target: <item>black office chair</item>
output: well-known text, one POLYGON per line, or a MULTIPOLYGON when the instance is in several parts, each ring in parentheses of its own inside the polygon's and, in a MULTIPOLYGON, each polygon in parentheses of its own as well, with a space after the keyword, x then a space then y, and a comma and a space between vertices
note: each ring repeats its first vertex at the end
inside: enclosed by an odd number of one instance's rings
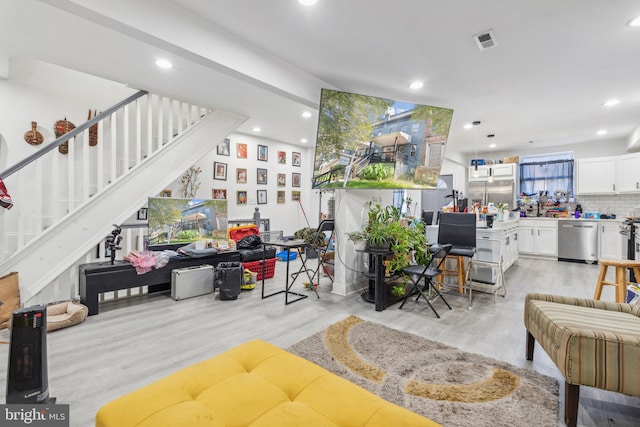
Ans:
POLYGON ((421 265, 417 264, 406 267, 402 269, 403 273, 413 277, 413 284, 412 288, 407 294, 399 307, 400 310, 409 298, 417 292, 416 302, 423 297, 438 319, 440 316, 431 303, 425 292, 435 292, 437 298, 439 296, 449 309, 452 309, 434 284, 434 278, 443 273, 442 267, 452 247, 451 245, 432 245, 430 248, 431 258, 430 262, 425 265, 421 265), (420 287, 421 278, 424 282, 420 287))
POLYGON ((447 256, 451 257, 456 256, 457 266, 456 270, 451 270, 443 269, 444 275, 456 274, 458 278, 459 293, 463 293, 467 283, 468 277, 468 272, 471 268, 471 260, 475 254, 476 250, 476 215, 468 213, 458 213, 444 212, 440 214, 438 234, 438 244, 450 244, 453 246, 447 256), (464 258, 469 258, 469 264, 466 270, 464 258))

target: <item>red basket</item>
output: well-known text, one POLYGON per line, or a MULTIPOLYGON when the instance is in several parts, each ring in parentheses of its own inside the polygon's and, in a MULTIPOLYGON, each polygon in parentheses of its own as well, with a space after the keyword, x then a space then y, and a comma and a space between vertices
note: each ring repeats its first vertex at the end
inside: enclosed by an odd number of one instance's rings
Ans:
MULTIPOLYGON (((244 269, 247 269, 257 274, 257 280, 262 280, 262 259, 257 261, 242 263, 244 269)), ((264 272, 265 274, 264 278, 266 279, 274 277, 275 272, 276 258, 271 258, 265 260, 264 272)))

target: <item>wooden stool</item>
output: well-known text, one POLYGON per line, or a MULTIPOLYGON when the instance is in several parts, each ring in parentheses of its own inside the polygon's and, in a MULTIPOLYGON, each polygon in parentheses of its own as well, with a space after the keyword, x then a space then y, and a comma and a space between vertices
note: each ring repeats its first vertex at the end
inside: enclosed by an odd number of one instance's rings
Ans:
POLYGON ((616 259, 600 259, 599 263, 601 267, 594 296, 594 300, 599 300, 601 296, 603 285, 611 285, 616 287, 616 303, 623 303, 626 301, 627 283, 631 283, 626 280, 626 269, 633 269, 637 281, 640 280, 640 261, 616 259), (610 282, 605 280, 608 266, 616 267, 615 278, 615 282, 610 282))
POLYGON ((466 279, 467 275, 466 273, 464 256, 448 255, 447 260, 455 260, 457 264, 455 269, 446 269, 446 261, 445 262, 442 274, 437 277, 437 286, 438 286, 444 283, 444 276, 457 276, 458 279, 459 293, 464 293, 464 289, 466 285, 466 279))

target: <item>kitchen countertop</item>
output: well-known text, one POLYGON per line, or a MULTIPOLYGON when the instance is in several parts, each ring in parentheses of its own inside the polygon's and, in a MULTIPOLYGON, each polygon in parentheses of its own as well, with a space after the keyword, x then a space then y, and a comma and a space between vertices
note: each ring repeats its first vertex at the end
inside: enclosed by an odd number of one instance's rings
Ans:
POLYGON ((623 218, 609 219, 598 219, 576 218, 572 216, 571 217, 563 218, 541 217, 524 217, 520 218, 521 221, 534 220, 557 221, 561 220, 568 221, 587 221, 610 222, 620 222, 624 220, 623 218))

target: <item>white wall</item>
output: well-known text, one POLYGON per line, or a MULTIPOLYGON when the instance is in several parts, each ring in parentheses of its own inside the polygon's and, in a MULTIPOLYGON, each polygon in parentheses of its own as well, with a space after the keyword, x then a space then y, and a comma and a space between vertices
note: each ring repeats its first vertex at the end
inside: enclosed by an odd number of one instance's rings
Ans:
MULTIPOLYGON (((212 198, 212 189, 227 189, 228 211, 228 219, 253 219, 254 209, 258 207, 262 218, 269 218, 271 230, 283 230, 285 237, 307 226, 307 219, 312 229, 319 225, 319 192, 311 189, 314 150, 313 147, 303 147, 238 133, 230 134, 230 156, 217 155, 216 145, 223 141, 211 141, 212 151, 195 165, 201 168, 200 181, 201 185, 195 197, 212 198), (214 162, 227 164, 227 180, 213 179, 214 162), (241 184, 236 181, 236 168, 243 168, 247 170, 247 184, 241 184), (248 205, 238 205, 236 201, 236 191, 248 191, 248 205), (267 169, 267 185, 257 184, 257 168, 267 169), (264 145, 268 147, 267 161, 257 161, 258 145, 264 145), (237 158, 237 147, 239 143, 247 144, 248 151, 246 159, 237 158), (257 204, 257 190, 267 189, 267 204, 257 204), (301 156, 301 167, 292 166, 292 152, 299 152, 301 156), (292 187, 292 173, 301 173, 300 187, 292 187), (279 173, 285 174, 287 184, 283 187, 277 186, 277 177, 279 173), (301 203, 292 201, 292 191, 301 191, 301 203), (277 203, 277 194, 278 190, 285 191, 285 203, 277 203), (278 151, 286 152, 286 164, 278 163, 278 151)), ((179 179, 170 186, 173 197, 180 197, 180 181, 179 179)))
POLYGON ((440 175, 453 175, 453 189, 460 191, 465 192, 467 184, 467 169, 465 165, 446 158, 445 157, 441 170, 440 175))
POLYGON ((43 146, 55 140, 54 122, 66 118, 77 126, 87 121, 88 109, 101 111, 128 97, 137 91, 120 84, 46 63, 22 57, 15 57, 10 59, 9 70, 9 79, 0 79, 0 118, 0 170, 4 170, 26 157, 34 153, 43 146), (38 122, 37 130, 44 135, 44 143, 38 146, 33 146, 24 141, 24 134, 31 129, 31 121, 38 122))

